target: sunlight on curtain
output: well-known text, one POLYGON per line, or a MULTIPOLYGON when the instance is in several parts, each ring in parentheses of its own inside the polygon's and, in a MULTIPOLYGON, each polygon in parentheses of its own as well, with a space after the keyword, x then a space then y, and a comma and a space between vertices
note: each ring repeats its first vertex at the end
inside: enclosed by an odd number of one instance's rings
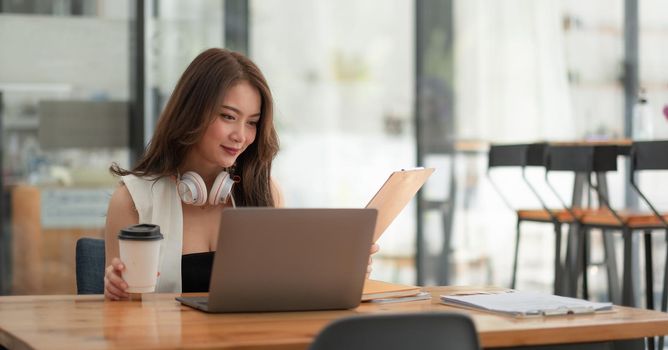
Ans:
MULTIPOLYGON (((492 142, 518 143, 545 140, 571 140, 577 137, 577 124, 572 104, 565 53, 564 30, 562 26, 562 3, 549 0, 508 0, 503 2, 484 0, 468 0, 455 2, 455 45, 456 123, 458 139, 476 139, 492 142)), ((457 200, 453 226, 452 249, 455 284, 480 284, 509 285, 515 237, 515 214, 505 206, 484 175, 487 167, 485 154, 457 156, 457 200)), ((547 291, 551 291, 553 238, 550 225, 524 224, 521 244, 518 287, 547 291)), ((498 174, 503 180, 504 187, 517 206, 535 207, 537 202, 517 173, 498 174)), ((541 180, 542 173, 529 172, 528 177, 541 180)), ((567 188, 572 184, 565 178, 561 187, 567 188)))
MULTIPOLYGON (((414 76, 413 60, 414 54, 413 1, 394 1, 388 6, 384 0, 368 1, 345 0, 329 1, 292 0, 276 2, 251 1, 250 55, 264 72, 275 98, 275 119, 282 147, 274 164, 273 175, 281 185, 288 207, 364 207, 393 170, 414 167, 417 161, 413 122, 414 76)), ((375 258, 373 277, 384 280, 413 283, 415 279, 413 260, 416 221, 415 206, 411 204, 399 216, 381 239, 382 250, 375 258)))
POLYGON ((497 141, 519 142, 545 139, 550 140, 575 138, 574 117, 571 106, 564 53, 563 31, 561 25, 560 3, 550 0, 510 0, 504 1, 469 0, 456 2, 455 24, 456 40, 457 125, 459 137, 497 141))

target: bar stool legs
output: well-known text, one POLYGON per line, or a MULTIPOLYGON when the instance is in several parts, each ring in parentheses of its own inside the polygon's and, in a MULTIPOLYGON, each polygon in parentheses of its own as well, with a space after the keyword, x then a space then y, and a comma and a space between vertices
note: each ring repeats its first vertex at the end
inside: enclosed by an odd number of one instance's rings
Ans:
POLYGON ((645 275, 646 283, 645 287, 646 291, 646 308, 652 310, 654 309, 653 275, 653 271, 652 244, 651 230, 645 230, 643 235, 645 247, 645 275))
POLYGON ((583 229, 582 232, 581 243, 582 241, 582 251, 581 255, 582 261, 582 291, 583 299, 587 300, 589 299, 588 280, 588 274, 590 243, 589 237, 590 237, 588 229, 583 229))
POLYGON ((621 296, 620 283, 617 264, 617 260, 615 247, 614 236, 604 230, 602 236, 604 248, 604 254, 608 284, 608 291, 610 299, 613 303, 618 305, 621 304, 621 296))
POLYGON ((518 254, 519 250, 520 234, 520 228, 521 220, 518 218, 516 226, 516 237, 514 255, 513 266, 511 282, 511 289, 515 289, 516 285, 516 280, 518 264, 518 254))
MULTIPOLYGON (((663 284, 663 288, 661 304, 661 312, 668 312, 668 228, 666 231, 666 257, 664 269, 663 284)), ((665 339, 665 336, 659 336, 658 346, 658 350, 663 350, 664 343, 665 339)))
MULTIPOLYGON (((645 258, 645 276, 646 282, 645 286, 646 296, 646 308, 650 310, 654 310, 654 293, 652 253, 652 243, 651 230, 645 230, 643 236, 644 240, 645 258)), ((647 337, 647 348, 650 350, 655 350, 655 337, 647 337)))
POLYGON ((637 302, 636 302, 638 278, 637 274, 633 273, 639 271, 637 264, 638 261, 637 256, 637 245, 634 241, 634 237, 632 233, 632 230, 627 227, 622 230, 624 246, 623 278, 622 295, 622 305, 627 306, 637 306, 637 302))
POLYGON ((555 243, 554 266, 554 287, 553 291, 555 295, 561 294, 562 286, 563 271, 562 267, 561 258, 561 233, 562 225, 559 223, 555 223, 554 227, 555 229, 555 243))
MULTIPOLYGON (((577 256, 575 272, 576 272, 571 278, 571 284, 578 287, 580 275, 582 279, 582 299, 589 299, 588 280, 588 271, 590 252, 590 229, 586 227, 580 227, 577 231, 577 241, 576 258, 577 256)), ((575 296, 577 296, 577 288, 575 288, 575 296)))
POLYGON ((579 271, 578 267, 579 265, 578 259, 579 235, 581 224, 575 223, 569 227, 568 232, 566 246, 566 253, 564 263, 564 270, 565 274, 563 286, 563 294, 560 295, 571 297, 577 297, 577 290, 579 271))
MULTIPOLYGON (((579 281, 579 275, 582 274, 582 298, 589 299, 589 290, 588 267, 591 262, 591 227, 583 226, 585 227, 578 230, 578 246, 576 250, 577 261, 576 270, 578 272, 570 277, 572 286, 577 286, 579 281)), ((615 250, 613 237, 603 229, 602 236, 603 242, 604 264, 606 271, 608 286, 608 295, 611 301, 615 304, 621 304, 620 282, 617 271, 615 250)), ((578 296, 575 289, 573 296, 578 296)))
MULTIPOLYGON (((554 224, 555 241, 554 262, 554 280, 553 293, 560 296, 563 289, 563 271, 561 259, 561 231, 562 225, 556 221, 554 224)), ((521 220, 518 219, 516 230, 516 237, 511 284, 511 289, 515 289, 517 280, 518 260, 518 256, 520 240, 520 228, 521 220)))

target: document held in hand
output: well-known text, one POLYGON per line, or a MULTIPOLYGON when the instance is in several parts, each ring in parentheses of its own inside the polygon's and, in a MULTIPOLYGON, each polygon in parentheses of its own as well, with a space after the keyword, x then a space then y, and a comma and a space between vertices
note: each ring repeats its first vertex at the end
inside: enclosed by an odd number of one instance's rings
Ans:
POLYGON ((606 302, 592 302, 585 300, 534 292, 525 292, 514 290, 506 290, 498 292, 483 292, 477 293, 473 292, 454 295, 441 295, 441 301, 446 304, 493 312, 518 317, 565 315, 593 313, 597 311, 612 310, 612 303, 606 302))

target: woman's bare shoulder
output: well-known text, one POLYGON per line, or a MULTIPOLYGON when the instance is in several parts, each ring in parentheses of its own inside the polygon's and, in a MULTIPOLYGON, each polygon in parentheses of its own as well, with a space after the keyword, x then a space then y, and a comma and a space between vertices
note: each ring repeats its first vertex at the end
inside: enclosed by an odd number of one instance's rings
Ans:
POLYGON ((108 216, 112 216, 121 218, 124 216, 128 216, 133 219, 136 218, 136 221, 138 221, 138 217, 137 210, 131 195, 126 185, 121 182, 116 188, 113 193, 111 197, 109 205, 108 216))

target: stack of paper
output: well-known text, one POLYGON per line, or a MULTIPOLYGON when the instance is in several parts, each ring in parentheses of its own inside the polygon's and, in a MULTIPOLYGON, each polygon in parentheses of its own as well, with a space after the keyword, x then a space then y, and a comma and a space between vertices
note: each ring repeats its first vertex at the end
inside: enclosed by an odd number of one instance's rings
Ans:
POLYGON ((493 292, 468 293, 455 295, 441 295, 441 299, 443 303, 499 313, 514 316, 543 316, 577 314, 588 313, 612 309, 612 303, 606 302, 592 302, 585 300, 540 293, 532 292, 524 292, 513 290, 505 290, 507 291, 493 292))
POLYGON ((422 292, 420 287, 390 283, 381 281, 371 280, 366 280, 364 286, 362 298, 362 301, 378 302, 395 302, 421 300, 431 299, 431 294, 424 292, 422 292))

